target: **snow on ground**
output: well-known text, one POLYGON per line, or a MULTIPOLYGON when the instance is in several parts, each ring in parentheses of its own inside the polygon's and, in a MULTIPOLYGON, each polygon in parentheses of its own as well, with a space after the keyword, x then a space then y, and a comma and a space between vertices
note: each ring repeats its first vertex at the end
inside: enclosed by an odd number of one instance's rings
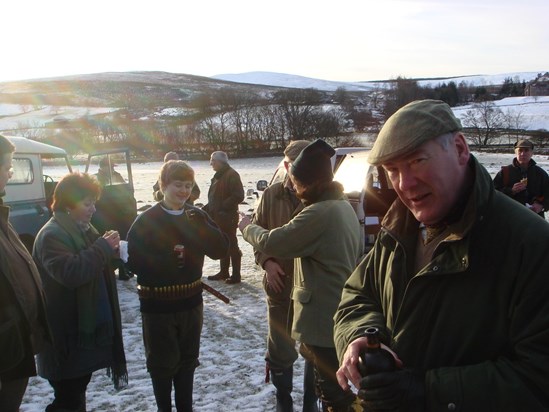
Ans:
POLYGON ((0 130, 11 130, 33 128, 41 128, 47 123, 57 120, 72 120, 83 117, 112 112, 118 110, 117 108, 102 107, 104 108, 90 107, 68 106, 58 106, 38 105, 35 107, 31 105, 8 104, 0 103, 0 130))
MULTIPOLYGON (((520 115, 524 129, 527 130, 549 130, 549 96, 527 96, 523 97, 511 97, 500 100, 494 101, 494 105, 498 108, 505 114, 509 113, 515 116, 520 115)), ((462 119, 468 110, 472 109, 473 105, 452 107, 455 116, 462 119)))
MULTIPOLYGON (((264 383, 265 366, 264 358, 267 329, 265 300, 261 282, 263 272, 254 264, 252 248, 239 236, 239 243, 243 252, 242 271, 243 282, 238 285, 229 285, 213 281, 205 281, 232 299, 228 305, 204 291, 204 321, 200 357, 201 364, 195 372, 194 411, 199 412, 224 411, 275 411, 274 386, 264 383)), ((87 392, 88 411, 128 412, 133 411, 155 411, 156 407, 149 376, 146 371, 141 329, 141 320, 136 292, 136 281, 134 277, 128 281, 118 281, 126 353, 129 373, 129 386, 117 393, 103 370, 95 372, 87 392)), ((241 175, 245 189, 254 188, 257 180, 270 178, 280 158, 236 159, 230 163, 241 175)), ((144 163, 134 165, 133 169, 138 207, 144 204, 152 204, 152 186, 156 180, 161 163, 144 163)), ((21 412, 42 412, 52 399, 52 391, 47 381, 38 377, 31 379, 21 408, 21 412)), ((198 202, 205 203, 210 179, 213 173, 207 161, 189 161, 195 170, 197 183, 202 191, 198 202)), ((474 153, 493 176, 504 165, 510 163, 513 154, 474 153)), ((295 410, 301 410, 303 367, 303 361, 300 357, 295 366, 294 377, 294 390, 295 410)), ((219 267, 219 262, 205 259, 204 276, 216 273, 219 267)), ((539 165, 549 171, 549 157, 533 156, 539 165)), ((245 200, 248 204, 240 206, 244 212, 252 207, 255 201, 253 196, 245 200)))

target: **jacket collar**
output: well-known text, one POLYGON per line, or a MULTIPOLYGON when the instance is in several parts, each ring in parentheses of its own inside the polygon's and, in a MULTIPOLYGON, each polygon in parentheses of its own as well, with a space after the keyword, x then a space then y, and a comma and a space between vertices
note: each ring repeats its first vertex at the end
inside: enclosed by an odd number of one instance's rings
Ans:
MULTIPOLYGON (((536 165, 536 162, 532 159, 531 158, 528 164, 526 169, 530 169, 532 167, 536 165)), ((521 166, 518 162, 517 158, 515 157, 512 162, 513 166, 517 168, 521 168, 521 166)))

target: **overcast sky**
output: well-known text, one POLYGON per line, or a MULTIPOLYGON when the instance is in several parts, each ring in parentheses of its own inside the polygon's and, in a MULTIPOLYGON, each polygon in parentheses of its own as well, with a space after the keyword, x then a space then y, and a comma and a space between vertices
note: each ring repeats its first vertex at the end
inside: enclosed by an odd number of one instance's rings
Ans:
POLYGON ((439 0, 427 1, 405 0, 158 0, 154 1, 132 0, 4 0, 2 4, 0 81, 5 81, 113 71, 162 71, 208 76, 219 74, 264 71, 284 73, 335 81, 361 81, 387 79, 403 76, 413 78, 538 71, 549 71, 549 0, 439 0))

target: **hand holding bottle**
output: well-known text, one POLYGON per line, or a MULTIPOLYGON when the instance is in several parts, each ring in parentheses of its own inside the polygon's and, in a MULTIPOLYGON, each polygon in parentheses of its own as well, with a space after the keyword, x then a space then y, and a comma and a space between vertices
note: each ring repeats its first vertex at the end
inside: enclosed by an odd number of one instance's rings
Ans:
MULTIPOLYGON (((349 344, 343 358, 341 365, 336 374, 339 385, 345 390, 350 389, 349 380, 356 388, 360 388, 360 384, 362 376, 359 370, 360 355, 367 350, 369 343, 369 339, 365 333, 365 336, 356 339, 349 344)), ((393 356, 396 367, 401 369, 402 365, 402 362, 394 352, 384 344, 379 342, 379 347, 388 352, 393 356)))

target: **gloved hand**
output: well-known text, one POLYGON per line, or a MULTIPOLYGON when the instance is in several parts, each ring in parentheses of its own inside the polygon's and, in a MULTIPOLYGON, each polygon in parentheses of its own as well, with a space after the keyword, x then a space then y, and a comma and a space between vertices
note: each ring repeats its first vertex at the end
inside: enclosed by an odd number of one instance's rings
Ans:
POLYGON ((409 369, 401 369, 394 372, 386 372, 369 375, 361 379, 358 396, 365 411, 370 412, 386 411, 413 412, 425 411, 425 392, 424 375, 415 372, 409 369))

